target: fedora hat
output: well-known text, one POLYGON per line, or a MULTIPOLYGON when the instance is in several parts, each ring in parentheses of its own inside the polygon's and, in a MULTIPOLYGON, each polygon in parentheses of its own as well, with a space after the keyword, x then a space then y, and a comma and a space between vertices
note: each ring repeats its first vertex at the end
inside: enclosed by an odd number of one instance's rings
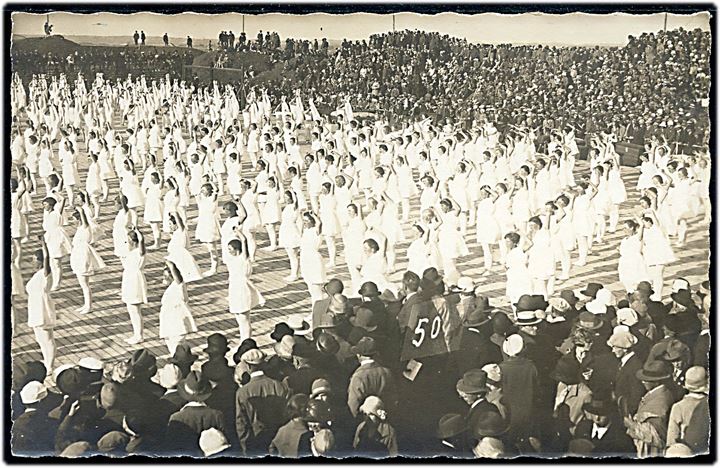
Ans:
POLYGON ((375 356, 378 352, 377 346, 375 340, 371 337, 362 337, 355 346, 351 346, 351 350, 354 354, 364 356, 375 356))
POLYGON ((292 349, 296 342, 296 340, 293 335, 286 335, 281 338, 280 342, 274 344, 273 348, 277 356, 286 359, 290 359, 292 356, 292 349))
POLYGON ((306 340, 301 340, 294 344, 292 352, 292 356, 295 357, 307 359, 311 359, 316 357, 318 353, 314 345, 306 340))
POLYGON ((688 289, 681 289, 680 291, 674 292, 670 294, 672 300, 677 303, 687 308, 695 307, 696 306, 692 298, 691 293, 688 289))
POLYGON ((151 352, 146 349, 140 349, 134 352, 130 362, 133 369, 133 374, 138 375, 154 375, 157 369, 156 364, 156 358, 151 352))
POLYGON ((377 285, 373 282, 369 281, 362 284, 358 294, 363 297, 379 297, 381 294, 378 289, 377 285))
POLYGON ((612 404, 607 400, 593 397, 590 401, 586 402, 583 406, 583 411, 599 416, 609 416, 612 412, 617 410, 617 407, 612 404))
POLYGON ((342 281, 336 278, 333 278, 326 283, 323 288, 326 293, 331 297, 337 294, 342 294, 344 287, 342 281))
POLYGON ((491 312, 493 309, 489 301, 489 297, 480 295, 482 296, 476 296, 475 301, 474 299, 475 310, 491 312))
POLYGON ((691 392, 702 393, 707 393, 709 388, 708 385, 707 373, 706 369, 700 366, 693 366, 688 369, 685 374, 684 388, 691 392))
POLYGON ((329 311, 335 314, 344 314, 347 312, 348 302, 347 297, 341 294, 336 294, 330 297, 330 303, 328 307, 329 311))
POLYGON ((558 360, 554 369, 551 374, 551 378, 557 381, 570 385, 579 384, 582 380, 581 376, 582 372, 579 363, 574 359, 560 359, 558 360))
POLYGON ((180 343, 177 347, 172 357, 167 361, 177 365, 182 368, 183 366, 187 367, 192 365, 198 358, 198 356, 194 355, 191 350, 190 345, 186 343, 180 343))
POLYGON ((316 349, 320 352, 327 355, 334 355, 340 350, 340 346, 337 340, 331 335, 327 333, 320 333, 317 337, 315 341, 316 349))
POLYGON ((467 328, 478 327, 488 324, 491 320, 491 314, 487 311, 483 309, 475 308, 468 313, 465 317, 463 326, 467 328))
POLYGON ((332 394, 332 389, 331 385, 329 381, 323 378, 320 378, 313 381, 311 388, 311 393, 310 397, 314 399, 318 396, 324 394, 332 394))
POLYGON ((663 323, 663 326, 677 335, 682 335, 690 332, 697 328, 697 323, 698 321, 696 317, 692 317, 685 312, 681 313, 675 313, 667 315, 663 323))
POLYGON ((208 355, 213 356, 224 356, 229 350, 227 338, 223 334, 217 333, 213 333, 207 337, 207 344, 204 350, 208 355))
POLYGON ((444 286, 443 279, 435 267, 430 267, 424 271, 420 282, 420 286, 421 290, 429 294, 434 294, 440 292, 444 290, 444 286))
POLYGON ((602 327, 604 323, 601 317, 590 312, 586 311, 579 314, 578 320, 578 325, 582 328, 588 330, 596 330, 602 327))
POLYGON ((19 362, 19 359, 13 359, 13 369, 12 373, 13 387, 14 391, 19 391, 28 383, 32 381, 43 381, 47 375, 47 371, 44 364, 40 361, 19 362))
POLYGON ((639 292, 647 294, 648 296, 652 296, 655 292, 652 287, 650 282, 646 281, 640 281, 636 287, 636 291, 639 292))
POLYGON ((80 395, 86 388, 86 383, 82 377, 81 373, 77 368, 71 367, 63 370, 58 373, 55 378, 56 384, 61 393, 72 397, 80 395))
POLYGON ((183 381, 178 386, 177 391, 180 396, 187 401, 192 401, 201 402, 206 400, 211 396, 212 388, 208 379, 203 376, 199 371, 191 371, 183 381))
POLYGON ((309 334, 312 330, 309 323, 304 320, 304 316, 300 315, 293 315, 288 318, 287 322, 290 327, 295 335, 299 336, 303 336, 309 334))
POLYGON ((273 332, 271 332, 270 337, 276 342, 280 342, 283 337, 287 335, 294 335, 292 328, 288 324, 284 322, 280 322, 275 325, 273 332))
POLYGON ((328 402, 316 399, 309 399, 305 406, 305 422, 319 423, 325 425, 332 422, 333 416, 332 408, 328 402))
POLYGON ((372 310, 364 307, 358 307, 355 311, 354 316, 350 318, 351 324, 356 327, 362 328, 370 332, 377 330, 377 321, 374 314, 372 310))
POLYGON ((579 300, 575 294, 574 291, 570 290, 565 290, 561 292, 560 297, 566 301, 570 306, 574 308, 579 300))
POLYGON ((470 369, 464 373, 462 378, 456 383, 456 389, 461 392, 468 394, 475 394, 486 393, 488 390, 487 385, 487 374, 480 369, 470 369))
POLYGON ((665 380, 672 377, 672 367, 670 363, 662 360, 651 360, 646 362, 641 369, 636 372, 636 377, 642 381, 652 382, 665 380))
POLYGON ((669 362, 684 361, 690 361, 691 352, 687 345, 681 341, 676 339, 667 339, 666 341, 662 341, 657 343, 651 348, 650 355, 669 362))
POLYGON ((522 295, 519 299, 515 306, 517 312, 526 311, 545 310, 549 305, 542 295, 522 295))
POLYGON ((243 340, 233 355, 233 360, 236 364, 241 362, 242 355, 248 351, 254 349, 259 349, 255 340, 251 338, 246 338, 248 339, 243 340))
POLYGON ((545 315, 543 310, 536 310, 534 311, 527 310, 523 311, 517 311, 516 318, 515 322, 517 326, 532 326, 540 324, 544 319, 545 315))
POLYGON ((492 314, 492 322, 493 332, 496 334, 504 337, 515 330, 515 327, 512 321, 506 313, 500 311, 496 313, 492 314))
POLYGON ((604 287, 599 283, 591 282, 590 282, 585 289, 581 290, 580 293, 588 297, 595 298, 598 291, 604 287))
POLYGON ((482 439, 486 437, 496 437, 502 435, 508 430, 508 426, 500 414, 495 411, 483 411, 476 420, 473 429, 473 436, 478 439, 482 439))
POLYGON ((436 437, 441 440, 453 438, 463 433, 467 430, 467 425, 464 417, 459 414, 452 413, 450 414, 446 414, 441 417, 438 423, 438 427, 436 433, 436 437))

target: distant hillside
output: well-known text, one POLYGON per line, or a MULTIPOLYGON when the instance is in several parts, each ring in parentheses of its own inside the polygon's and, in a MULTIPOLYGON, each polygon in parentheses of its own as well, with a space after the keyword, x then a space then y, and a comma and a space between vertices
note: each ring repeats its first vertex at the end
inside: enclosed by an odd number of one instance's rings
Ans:
MULTIPOLYGON (((36 51, 42 54, 50 52, 56 55, 63 56, 71 55, 77 51, 90 47, 97 49, 109 48, 116 49, 119 47, 136 47, 136 46, 121 43, 114 44, 105 44, 97 43, 91 44, 85 43, 83 44, 75 42, 66 37, 59 35, 53 35, 48 37, 42 36, 20 38, 14 35, 11 47, 11 52, 17 52, 21 53, 31 51, 36 51)), ((144 47, 150 50, 165 48, 160 40, 160 44, 148 43, 144 47)), ((199 55, 204 53, 201 49, 194 48, 190 49, 194 55, 199 55)), ((183 45, 180 49, 184 52, 187 48, 183 45)), ((169 47, 171 50, 175 47, 169 47)), ((106 39, 114 39, 110 37, 106 39)), ((137 46, 141 48, 144 46, 137 46)))

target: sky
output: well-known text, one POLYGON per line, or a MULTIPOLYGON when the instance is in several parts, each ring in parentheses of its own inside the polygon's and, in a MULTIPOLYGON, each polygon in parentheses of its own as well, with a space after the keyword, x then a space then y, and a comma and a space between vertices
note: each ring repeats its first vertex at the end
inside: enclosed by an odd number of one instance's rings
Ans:
MULTIPOLYGON (((663 28, 665 14, 639 15, 622 13, 610 14, 595 14, 577 13, 553 15, 543 13, 503 14, 487 13, 472 15, 445 13, 434 15, 423 15, 415 13, 399 13, 395 15, 395 29, 418 29, 463 37, 473 43, 536 43, 578 45, 593 44, 625 44, 628 35, 638 35, 644 32, 655 32, 663 28)), ((135 30, 144 30, 147 36, 160 36, 166 32, 172 37, 216 38, 220 30, 231 30, 237 35, 242 29, 244 16, 240 13, 226 13, 215 15, 188 13, 165 15, 150 13, 138 13, 127 15, 112 13, 98 13, 90 15, 62 12, 50 13, 54 33, 69 36, 85 35, 96 36, 132 36, 135 30)), ((283 39, 287 37, 310 39, 325 37, 329 39, 364 39, 372 34, 392 31, 392 14, 355 13, 347 15, 332 15, 321 13, 302 15, 273 13, 260 15, 245 15, 245 32, 254 38, 259 30, 277 31, 283 39)), ((13 13, 13 34, 24 35, 41 35, 46 14, 13 13)), ((693 29, 698 27, 709 31, 710 14, 697 13, 693 15, 668 14, 667 29, 693 29)))

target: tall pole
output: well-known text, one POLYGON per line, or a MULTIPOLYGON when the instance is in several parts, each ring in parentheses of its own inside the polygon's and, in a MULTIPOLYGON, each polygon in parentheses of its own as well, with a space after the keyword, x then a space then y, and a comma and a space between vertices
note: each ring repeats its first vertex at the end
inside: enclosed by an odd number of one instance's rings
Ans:
POLYGON ((665 13, 664 20, 664 26, 663 31, 666 32, 667 30, 667 23, 668 15, 669 14, 665 13))
POLYGON ((395 32, 395 14, 392 15, 393 25, 393 32, 395 32))
POLYGON ((245 30, 245 14, 243 14, 242 17, 242 31, 244 34, 245 30))

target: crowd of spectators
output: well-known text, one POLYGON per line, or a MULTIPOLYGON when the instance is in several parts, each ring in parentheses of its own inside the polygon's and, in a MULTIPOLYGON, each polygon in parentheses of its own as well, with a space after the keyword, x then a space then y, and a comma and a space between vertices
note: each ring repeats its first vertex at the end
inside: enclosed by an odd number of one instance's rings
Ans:
POLYGON ((285 60, 282 77, 267 87, 278 97, 298 88, 321 98, 335 96, 337 103, 349 95, 357 108, 386 111, 389 115, 415 117, 425 113, 441 119, 448 117, 469 123, 489 108, 499 124, 538 126, 546 119, 553 119, 556 125, 572 125, 580 135, 612 128, 621 139, 640 144, 652 135, 664 135, 670 143, 680 142, 689 146, 704 144, 709 130, 708 106, 710 75, 710 33, 698 30, 678 30, 632 36, 625 47, 570 47, 470 44, 465 40, 435 33, 408 31, 375 35, 364 41, 346 41, 332 54, 296 54, 285 60))
POLYGON ((65 56, 58 55, 51 52, 44 54, 34 51, 19 53, 11 53, 12 67, 13 72, 17 72, 24 82, 29 82, 33 74, 45 74, 57 76, 62 73, 68 76, 75 76, 80 73, 87 77, 94 77, 96 73, 103 73, 106 79, 126 78, 129 73, 137 76, 144 74, 152 78, 159 78, 169 74, 172 79, 181 79, 184 65, 192 65, 194 58, 194 54, 188 50, 173 49, 169 50, 159 47, 146 46, 141 48, 127 47, 86 47, 65 56))
POLYGON ((179 345, 173 357, 159 361, 148 349, 139 349, 120 362, 106 364, 91 356, 53 371, 57 393, 44 386, 46 371, 42 363, 14 361, 12 403, 12 446, 15 453, 27 455, 54 454, 69 457, 103 455, 279 456, 292 458, 307 455, 380 457, 397 455, 501 458, 521 455, 650 456, 688 456, 709 451, 708 371, 710 282, 691 292, 688 281, 676 278, 669 304, 651 300, 651 283, 641 282, 633 294, 617 299, 599 283, 588 283, 579 299, 571 289, 547 301, 541 296, 520 296, 515 317, 490 306, 487 297, 477 297, 463 285, 448 291, 436 270, 430 267, 421 277, 407 271, 400 298, 385 297, 371 281, 361 286, 362 302, 343 296, 343 284, 335 278, 324 286, 327 296, 313 304, 313 326, 299 319, 278 323, 270 334, 272 353, 260 350, 253 339, 244 340, 236 351, 229 350, 227 338, 218 332, 209 336, 201 354, 194 354, 186 342, 179 345))

